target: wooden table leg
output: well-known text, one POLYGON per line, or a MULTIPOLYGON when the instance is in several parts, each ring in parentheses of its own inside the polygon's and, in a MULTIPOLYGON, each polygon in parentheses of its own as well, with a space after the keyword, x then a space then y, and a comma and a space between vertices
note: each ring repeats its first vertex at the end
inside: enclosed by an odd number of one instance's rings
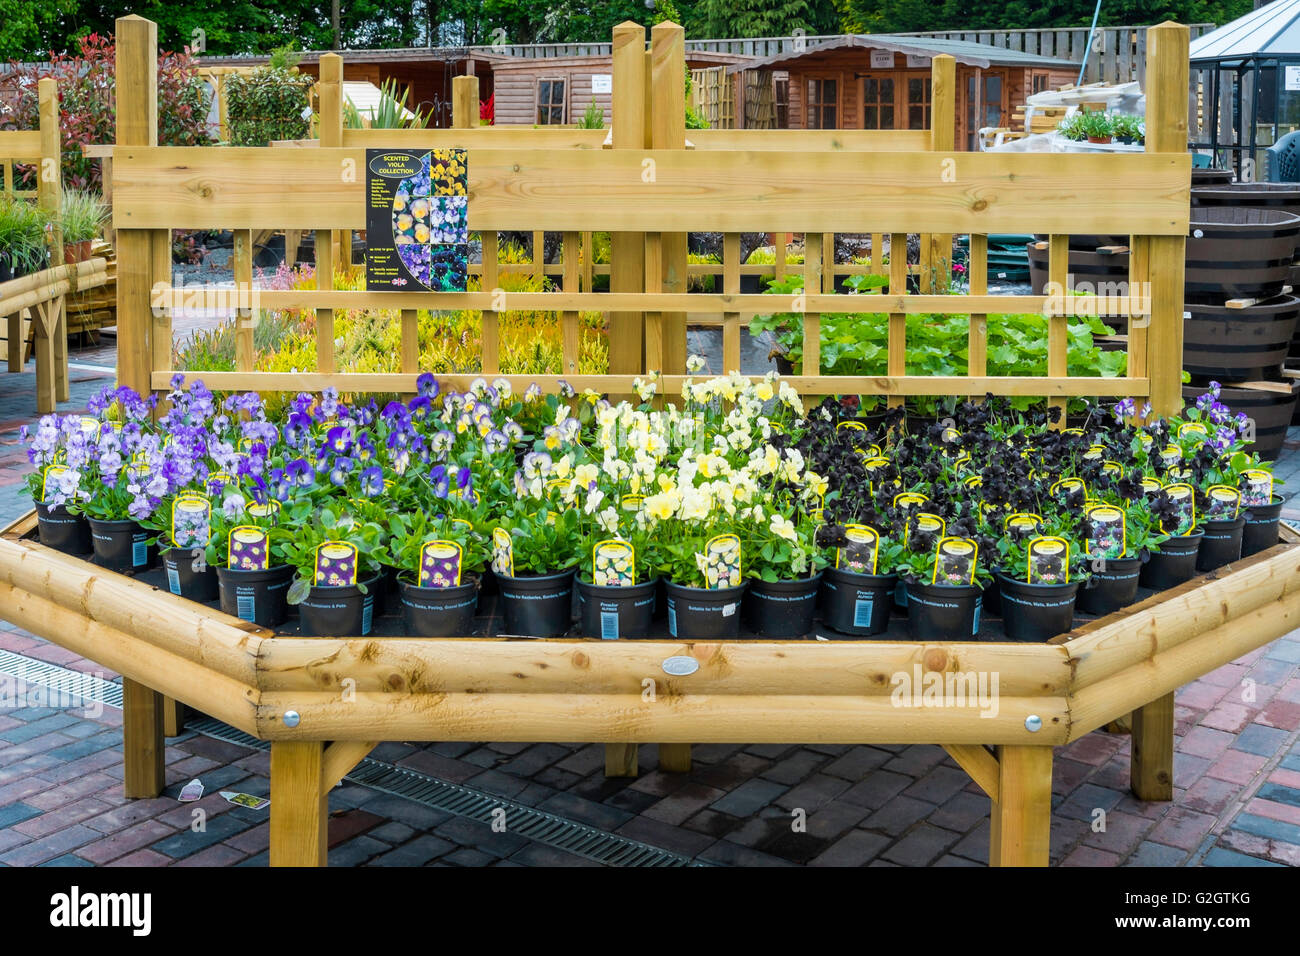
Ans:
POLYGON ((998 801, 992 804, 992 820, 989 862, 991 866, 1047 866, 1049 862, 1053 747, 1047 746, 1029 746, 1009 745, 996 748, 999 765, 998 801))
POLYGON ((606 743, 605 748, 605 777, 636 777, 638 773, 638 753, 637 744, 631 743, 606 743))
POLYGON ((165 786, 163 729, 162 722, 162 695, 148 687, 128 678, 123 678, 123 691, 124 795, 129 798, 150 798, 158 796, 165 786))
POLYGON ((169 697, 164 697, 162 709, 163 719, 163 732, 165 737, 174 737, 179 735, 183 732, 185 723, 185 705, 179 701, 169 697))
POLYGON ((666 772, 687 773, 691 771, 691 744, 685 743, 661 744, 659 746, 659 769, 666 772))
POLYGON ((324 785, 323 743, 319 741, 272 741, 271 750, 270 863, 274 867, 295 866, 327 866, 327 842, 328 792, 324 785))
POLYGON ((53 330, 52 336, 55 389, 55 397, 58 402, 66 402, 70 400, 70 388, 68 362, 68 345, 67 300, 66 296, 61 296, 51 305, 53 330))
POLYGON ((34 328, 36 375, 36 406, 38 414, 46 414, 55 411, 56 401, 55 365, 50 304, 44 303, 34 306, 32 318, 34 328))
POLYGON ((1168 801, 1173 799, 1174 710, 1174 695, 1172 692, 1132 712, 1131 735, 1131 790, 1140 800, 1157 801, 1168 801))
POLYGON ((21 310, 8 315, 7 336, 7 345, 8 371, 12 373, 22 372, 24 364, 23 352, 25 345, 25 338, 23 334, 23 314, 21 310))

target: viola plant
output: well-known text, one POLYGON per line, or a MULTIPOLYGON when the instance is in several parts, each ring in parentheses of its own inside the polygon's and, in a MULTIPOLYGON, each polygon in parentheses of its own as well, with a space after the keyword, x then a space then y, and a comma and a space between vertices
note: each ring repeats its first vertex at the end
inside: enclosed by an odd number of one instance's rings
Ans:
POLYGON ((348 511, 336 511, 328 507, 313 514, 302 514, 304 503, 300 503, 288 514, 292 526, 278 525, 272 533, 284 554, 285 562, 295 568, 296 576, 289 590, 288 603, 295 604, 304 601, 313 586, 345 586, 354 584, 365 594, 370 580, 392 561, 388 546, 388 529, 374 521, 367 521, 348 511), (349 544, 354 551, 354 565, 350 567, 347 579, 340 578, 337 568, 331 575, 328 563, 331 559, 326 550, 331 544, 349 544))

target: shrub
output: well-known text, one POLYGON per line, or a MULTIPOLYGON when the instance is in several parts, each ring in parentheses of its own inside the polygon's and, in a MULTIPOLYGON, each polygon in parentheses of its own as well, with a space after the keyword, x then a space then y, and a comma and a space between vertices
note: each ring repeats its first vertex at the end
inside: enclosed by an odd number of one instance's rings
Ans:
MULTIPOLYGON (((59 84, 63 178, 71 188, 101 190, 100 164, 82 155, 82 145, 112 143, 115 139, 115 47, 112 38, 91 34, 80 39, 77 54, 52 54, 46 64, 14 64, 9 75, 20 92, 11 119, 1 125, 7 129, 35 129, 39 127, 38 80, 52 76, 59 84)), ((187 49, 179 53, 162 53, 159 58, 158 103, 160 145, 173 146, 200 145, 211 141, 207 118, 210 99, 209 88, 197 77, 195 61, 187 49)), ((23 167, 23 188, 35 188, 34 167, 23 167)))
POLYGON ((271 140, 298 139, 306 138, 310 131, 310 90, 313 83, 312 77, 298 72, 291 52, 281 49, 273 54, 269 63, 245 74, 232 74, 226 81, 227 109, 227 124, 231 144, 237 146, 268 146, 271 140))
POLYGON ((108 210, 95 194, 82 190, 71 189, 64 192, 59 220, 65 243, 75 243, 95 239, 108 217, 108 210))

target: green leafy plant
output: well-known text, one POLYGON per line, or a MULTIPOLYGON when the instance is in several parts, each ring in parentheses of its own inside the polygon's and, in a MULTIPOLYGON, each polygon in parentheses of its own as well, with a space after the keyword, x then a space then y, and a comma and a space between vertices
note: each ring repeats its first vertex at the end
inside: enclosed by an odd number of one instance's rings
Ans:
POLYGON ((64 192, 60 211, 59 222, 65 243, 74 243, 92 240, 98 237, 102 228, 108 217, 108 209, 99 197, 88 191, 72 189, 64 192))
POLYGON ((1130 114, 1114 113, 1112 117, 1112 132, 1117 141, 1138 144, 1143 144, 1145 140, 1145 124, 1143 118, 1130 114))
POLYGON ((231 144, 237 146, 267 146, 273 140, 303 139, 309 134, 311 117, 309 95, 313 80, 311 76, 297 72, 295 53, 282 47, 273 54, 268 64, 246 73, 234 73, 226 79, 227 121, 231 144))
POLYGON ((377 106, 369 109, 364 117, 349 96, 344 102, 344 125, 348 128, 396 129, 413 128, 427 128, 432 118, 432 109, 422 113, 417 109, 406 106, 410 90, 402 90, 399 97, 396 79, 388 78, 382 82, 377 106))
POLYGON ((277 527, 274 535, 287 563, 296 569, 297 574, 288 594, 288 602, 295 605, 305 599, 314 582, 318 547, 326 542, 337 541, 350 543, 357 548, 357 586, 364 594, 368 588, 364 582, 393 561, 388 550, 388 530, 377 522, 363 520, 354 514, 328 506, 317 510, 315 504, 309 500, 295 503, 289 511, 288 521, 277 527))
POLYGON ((1080 129, 1087 139, 1109 141, 1113 134, 1113 118, 1107 113, 1102 111, 1089 111, 1081 113, 1080 129))
POLYGON ((593 98, 586 109, 581 119, 578 124, 578 128, 585 129, 603 129, 605 125, 604 120, 604 111, 596 102, 593 98))
POLYGON ((51 217, 44 209, 26 200, 0 195, 0 259, 6 259, 15 273, 33 271, 44 266, 48 258, 47 239, 47 230, 52 224, 51 217))
POLYGON ((461 574, 482 574, 490 557, 490 542, 485 535, 454 520, 448 515, 431 515, 423 510, 395 513, 389 517, 388 528, 390 537, 389 554, 391 566, 412 583, 418 582, 422 548, 426 542, 436 539, 454 541, 461 546, 461 574))
POLYGON ((535 501, 520 502, 496 524, 510 533, 513 546, 513 563, 515 576, 555 574, 575 566, 579 559, 579 547, 584 538, 580 522, 580 510, 572 508, 554 509, 535 501))

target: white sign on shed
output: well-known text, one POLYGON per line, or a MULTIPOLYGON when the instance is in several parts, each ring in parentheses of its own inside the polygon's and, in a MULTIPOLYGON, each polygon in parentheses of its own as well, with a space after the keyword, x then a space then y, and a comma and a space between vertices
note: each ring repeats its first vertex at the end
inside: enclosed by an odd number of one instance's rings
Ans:
POLYGON ((591 92, 594 94, 612 94, 612 74, 593 74, 591 77, 591 92))

